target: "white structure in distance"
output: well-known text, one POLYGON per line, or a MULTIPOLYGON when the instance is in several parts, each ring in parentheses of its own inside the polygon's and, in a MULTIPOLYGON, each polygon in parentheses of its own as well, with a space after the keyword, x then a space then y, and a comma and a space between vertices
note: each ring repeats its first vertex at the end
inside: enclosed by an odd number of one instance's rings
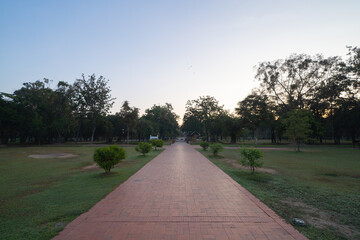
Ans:
POLYGON ((155 139, 159 139, 158 136, 159 135, 154 136, 150 135, 150 140, 155 139))

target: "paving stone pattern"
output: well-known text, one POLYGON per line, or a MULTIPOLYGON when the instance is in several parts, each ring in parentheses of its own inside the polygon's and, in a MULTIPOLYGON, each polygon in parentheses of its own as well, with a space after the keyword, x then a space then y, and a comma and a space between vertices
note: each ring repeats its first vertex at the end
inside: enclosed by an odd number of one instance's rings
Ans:
POLYGON ((290 225, 286 223, 272 211, 193 148, 185 143, 176 143, 168 148, 92 208, 69 224, 54 240, 99 239, 103 240, 132 239, 136 240, 147 239, 205 239, 234 239, 238 240, 263 239, 307 239, 290 225))

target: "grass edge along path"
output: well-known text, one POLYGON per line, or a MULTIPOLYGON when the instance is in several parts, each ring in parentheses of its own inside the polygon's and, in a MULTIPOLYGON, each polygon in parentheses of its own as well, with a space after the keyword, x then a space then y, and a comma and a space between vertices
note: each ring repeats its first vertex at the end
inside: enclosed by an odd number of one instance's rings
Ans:
MULTIPOLYGON (((247 170, 243 170, 235 167, 228 162, 229 158, 234 158, 234 154, 238 149, 224 150, 219 157, 212 157, 209 151, 197 150, 233 179, 240 184, 265 204, 273 210, 290 224, 293 217, 301 217, 304 213, 302 207, 315 206, 309 210, 321 208, 325 212, 333 212, 328 210, 335 207, 344 208, 342 207, 354 208, 355 213, 351 216, 338 214, 334 217, 344 217, 337 221, 341 223, 348 224, 349 220, 354 220, 356 217, 356 211, 360 210, 358 204, 355 202, 360 196, 358 191, 354 193, 348 193, 345 199, 342 199, 341 206, 334 206, 334 202, 343 196, 335 192, 329 191, 319 188, 306 186, 291 179, 288 176, 284 177, 279 174, 274 175, 259 172, 253 175, 247 170), (324 201, 324 196, 330 198, 334 197, 335 200, 324 201), (347 200, 352 200, 347 206, 343 206, 347 200), (306 204, 297 206, 292 203, 303 203, 306 202, 306 204), (310 204, 304 200, 309 197, 310 204), (291 202, 290 205, 286 201, 291 202), (319 201, 316 205, 315 201, 319 201)), ((295 228, 310 239, 355 239, 360 236, 357 235, 349 237, 339 233, 336 228, 321 228, 312 226, 306 227, 301 227, 295 226, 295 228)), ((322 218, 322 211, 309 213, 315 217, 322 218)), ((356 222, 352 229, 356 228, 356 222)))
POLYGON ((35 147, 0 149, 0 172, 2 180, 0 184, 0 239, 50 239, 58 234, 70 222, 87 211, 93 206, 163 151, 152 151, 144 157, 135 151, 133 147, 125 147, 127 158, 121 163, 111 170, 111 174, 107 176, 103 174, 104 170, 94 167, 84 170, 85 166, 94 165, 92 156, 96 146, 91 147, 35 147), (64 159, 47 158, 43 159, 32 159, 27 156, 32 154, 60 152, 73 153, 76 157, 64 159))

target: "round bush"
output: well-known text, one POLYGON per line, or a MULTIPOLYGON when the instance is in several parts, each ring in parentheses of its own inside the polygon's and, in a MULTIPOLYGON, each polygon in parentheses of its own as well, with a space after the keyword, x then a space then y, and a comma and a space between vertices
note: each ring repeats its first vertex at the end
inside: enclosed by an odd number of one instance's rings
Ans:
POLYGON ((101 148, 96 149, 94 153, 94 160, 97 164, 97 165, 105 170, 105 173, 110 173, 111 168, 113 168, 116 164, 120 163, 120 161, 126 157, 126 153, 124 149, 123 148, 112 145, 113 146, 109 146, 101 148))
POLYGON ((164 142, 163 140, 159 139, 153 139, 152 138, 151 143, 155 148, 156 151, 157 147, 161 148, 163 146, 164 142))
POLYGON ((152 148, 152 144, 145 142, 141 142, 138 144, 139 145, 135 147, 135 150, 143 154, 144 155, 146 155, 146 153, 150 152, 152 148))
POLYGON ((206 141, 202 142, 201 141, 200 146, 204 149, 202 150, 206 151, 210 145, 209 142, 204 142, 206 141))
POLYGON ((256 168, 260 167, 264 164, 263 163, 261 160, 262 156, 263 158, 263 152, 258 149, 251 148, 247 149, 248 148, 242 148, 240 152, 242 157, 241 160, 241 164, 245 166, 249 166, 251 169, 252 173, 254 173, 255 169, 256 168))
POLYGON ((214 156, 217 156, 219 152, 223 151, 224 148, 223 148, 222 144, 218 143, 213 143, 215 144, 210 145, 211 152, 212 152, 214 156))

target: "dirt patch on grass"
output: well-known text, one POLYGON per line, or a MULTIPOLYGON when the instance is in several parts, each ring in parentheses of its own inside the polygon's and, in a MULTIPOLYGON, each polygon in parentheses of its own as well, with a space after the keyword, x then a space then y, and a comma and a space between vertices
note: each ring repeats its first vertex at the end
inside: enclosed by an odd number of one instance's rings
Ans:
POLYGON ((33 158, 39 159, 48 158, 69 158, 78 156, 73 154, 67 153, 54 153, 50 154, 36 154, 28 155, 28 157, 33 158))
MULTIPOLYGON (((256 149, 265 150, 271 150, 280 151, 278 150, 282 151, 280 150, 287 151, 294 151, 294 149, 290 148, 273 147, 272 147, 255 147, 256 149)), ((226 146, 223 148, 228 149, 241 149, 240 145, 239 147, 226 147, 226 146)), ((249 147, 252 148, 254 147, 249 147)), ((249 148, 248 146, 247 148, 249 148)))
POLYGON ((350 239, 354 239, 360 236, 360 231, 353 226, 346 225, 340 224, 334 221, 334 216, 328 212, 314 207, 303 202, 297 201, 291 198, 280 201, 286 204, 303 212, 303 216, 301 216, 307 223, 317 228, 325 229, 334 228, 338 232, 350 239))
MULTIPOLYGON (((284 148, 268 147, 256 147, 256 149, 258 149, 268 151, 288 151, 295 152, 294 148, 284 148)), ((319 152, 318 150, 303 148, 300 148, 300 152, 319 152)))
POLYGON ((86 166, 81 169, 86 170, 100 169, 98 165, 95 163, 94 164, 86 166))
MULTIPOLYGON (((255 147, 255 149, 257 149, 267 151, 290 151, 294 152, 295 151, 294 148, 288 147, 255 147)), ((303 152, 317 152, 316 150, 310 149, 306 149, 300 148, 300 151, 303 152)), ((241 149, 241 147, 223 147, 226 149, 241 149)))
POLYGON ((271 147, 256 147, 256 149, 264 150, 279 151, 293 151, 295 150, 291 148, 287 148, 271 147))
MULTIPOLYGON (((225 158, 220 160, 230 164, 235 168, 239 169, 248 170, 250 171, 251 169, 249 167, 243 166, 235 160, 231 159, 227 159, 225 158)), ((277 173, 274 169, 266 168, 257 168, 255 171, 266 173, 273 174, 277 174, 277 173)))

